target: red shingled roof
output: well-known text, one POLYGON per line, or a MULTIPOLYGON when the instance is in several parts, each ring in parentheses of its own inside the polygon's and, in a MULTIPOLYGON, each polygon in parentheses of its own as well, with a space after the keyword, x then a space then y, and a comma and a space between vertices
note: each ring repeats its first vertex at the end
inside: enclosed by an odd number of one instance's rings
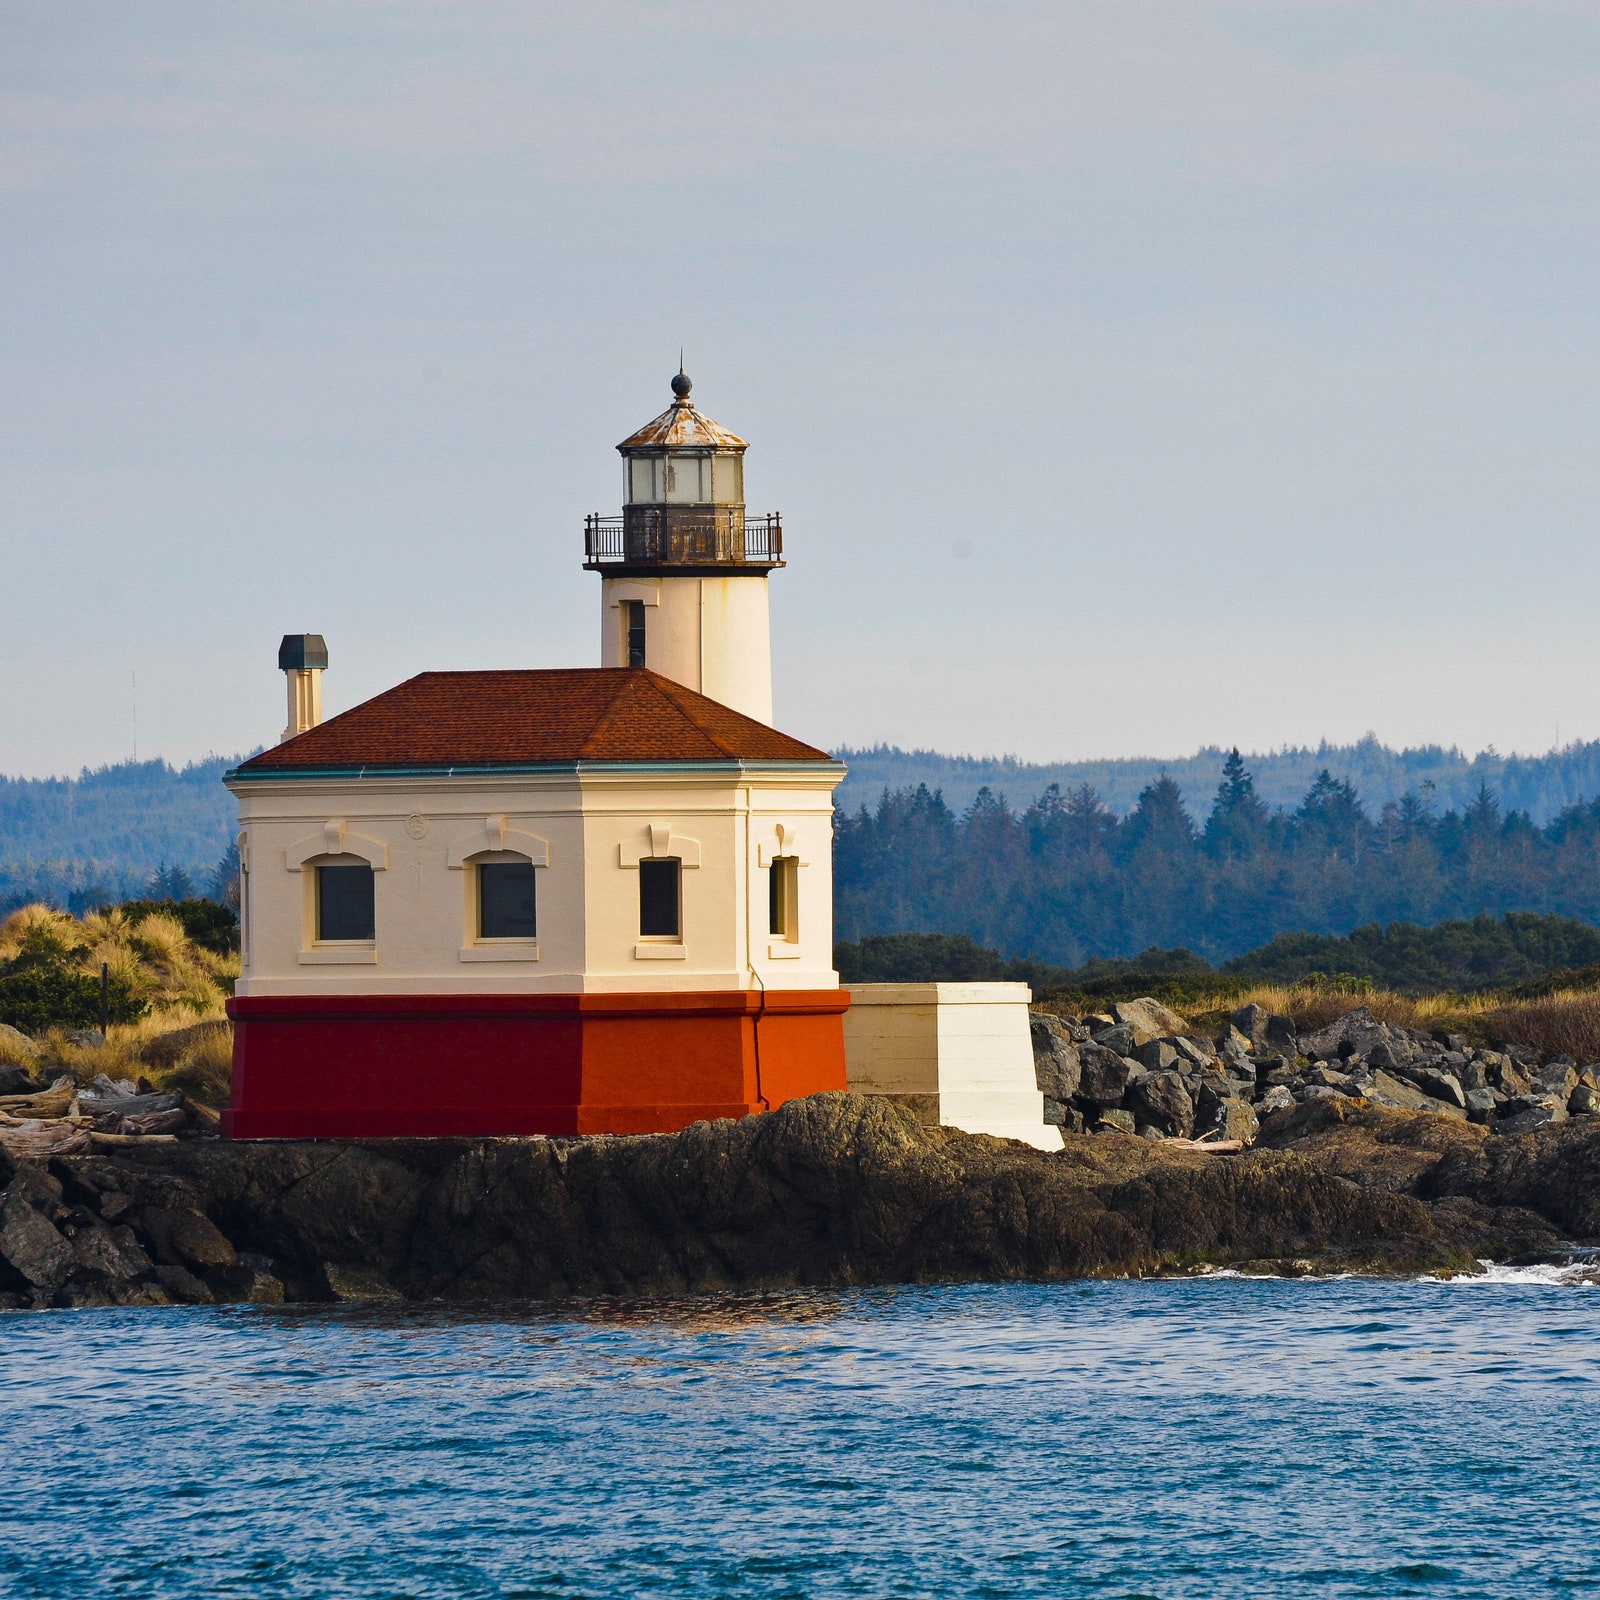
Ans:
POLYGON ((307 769, 379 767, 428 768, 584 762, 812 761, 829 759, 826 754, 645 668, 426 672, 241 764, 240 775, 307 769))

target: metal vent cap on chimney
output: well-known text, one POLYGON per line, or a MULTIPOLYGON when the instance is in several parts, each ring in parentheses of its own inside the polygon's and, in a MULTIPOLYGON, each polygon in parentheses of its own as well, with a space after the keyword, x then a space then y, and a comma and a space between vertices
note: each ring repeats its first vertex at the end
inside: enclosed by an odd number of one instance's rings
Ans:
POLYGON ((328 650, 323 636, 310 634, 284 636, 280 645, 278 655, 278 666, 280 671, 301 670, 325 670, 328 666, 328 650))

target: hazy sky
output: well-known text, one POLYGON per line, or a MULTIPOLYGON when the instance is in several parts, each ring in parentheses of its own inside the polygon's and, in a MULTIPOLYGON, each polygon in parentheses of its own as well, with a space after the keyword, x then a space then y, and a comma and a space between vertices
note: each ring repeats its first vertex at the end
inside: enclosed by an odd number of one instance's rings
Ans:
POLYGON ((790 566, 772 579, 778 724, 828 746, 879 741, 1055 759, 1359 737, 1529 751, 1600 732, 1600 332, 1600 6, 1572 3, 1101 0, 1097 3, 430 3, 7 0, 0 33, 0 772, 63 772, 130 753, 137 671, 139 752, 180 760, 275 739, 285 716, 274 649, 286 630, 328 636, 330 712, 423 669, 598 662, 598 578, 582 570, 582 515, 620 504, 617 440, 664 408, 681 344, 703 409, 747 438, 751 509, 783 511, 790 566))

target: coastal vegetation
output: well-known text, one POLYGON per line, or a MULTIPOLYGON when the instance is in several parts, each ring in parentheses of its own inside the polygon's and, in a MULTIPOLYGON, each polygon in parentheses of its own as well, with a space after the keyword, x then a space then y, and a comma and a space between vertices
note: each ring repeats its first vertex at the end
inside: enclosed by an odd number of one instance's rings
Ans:
POLYGON ((223 1010, 240 968, 223 921, 230 914, 210 903, 139 903, 87 912, 81 918, 38 904, 20 908, 0 923, 0 1061, 48 1077, 64 1071, 81 1085, 103 1076, 185 1092, 204 1104, 226 1104, 231 1066, 231 1030, 223 1010), (103 969, 109 1026, 100 1031, 103 969))

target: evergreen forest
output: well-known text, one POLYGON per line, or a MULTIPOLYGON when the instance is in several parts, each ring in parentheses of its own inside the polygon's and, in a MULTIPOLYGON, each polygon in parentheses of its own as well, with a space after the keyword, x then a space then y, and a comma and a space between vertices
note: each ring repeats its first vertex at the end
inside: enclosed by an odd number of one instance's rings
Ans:
POLYGON ((965 936, 1006 956, 1077 969, 1094 958, 1120 958, 1176 946, 1216 964, 1289 935, 1343 935, 1370 924, 1428 924, 1531 911, 1600 924, 1600 799, 1567 804, 1541 827, 1522 810, 1504 809, 1486 782, 1466 806, 1441 810, 1426 787, 1369 811, 1351 780, 1320 771, 1296 806, 1268 808, 1242 756, 1228 754, 1207 813, 1196 816, 1170 774, 1149 781, 1126 816, 1117 817, 1092 786, 1050 787, 1019 812, 985 786, 959 814, 924 784, 883 791, 876 806, 841 815, 836 822, 836 938, 849 943, 867 935, 927 932, 965 936))

